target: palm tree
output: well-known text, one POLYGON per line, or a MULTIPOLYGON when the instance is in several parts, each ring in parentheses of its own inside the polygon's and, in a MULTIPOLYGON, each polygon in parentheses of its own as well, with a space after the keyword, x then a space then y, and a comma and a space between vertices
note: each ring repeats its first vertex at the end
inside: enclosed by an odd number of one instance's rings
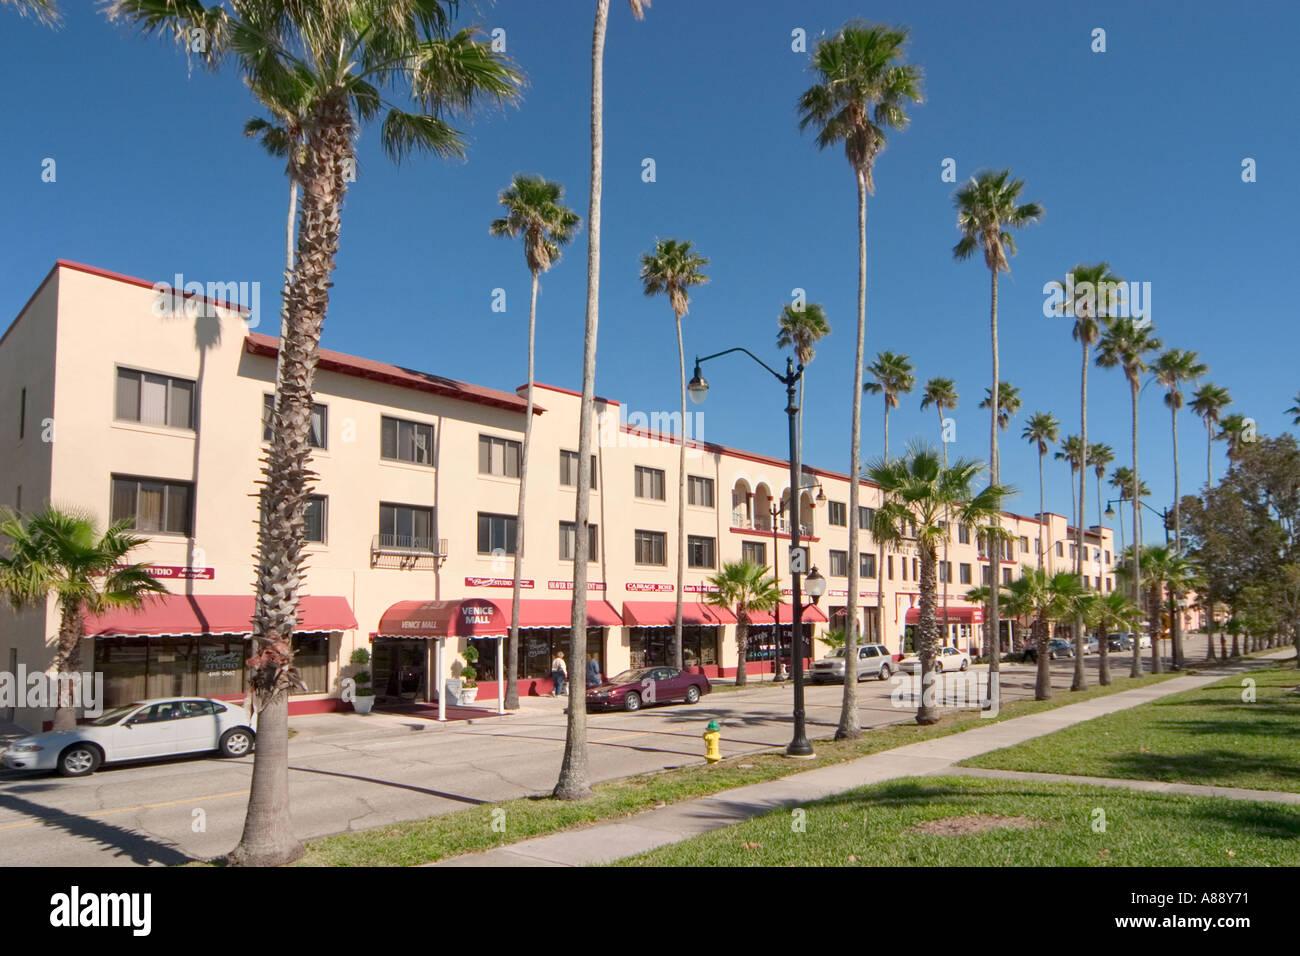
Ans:
POLYGON ((682 600, 685 558, 686 441, 685 432, 687 395, 681 319, 688 313, 690 287, 706 284, 708 279, 703 270, 710 260, 693 252, 691 241, 657 240, 654 252, 642 254, 640 276, 646 297, 666 294, 675 317, 677 342, 679 357, 681 433, 679 444, 679 477, 677 527, 678 552, 677 556, 674 640, 674 663, 677 668, 682 668, 682 600))
POLYGON ((916 719, 919 724, 935 724, 940 715, 930 690, 935 679, 934 664, 937 647, 936 577, 938 543, 947 535, 947 516, 952 515, 964 523, 978 525, 997 516, 1001 499, 1011 490, 991 485, 976 493, 971 484, 983 467, 981 462, 961 458, 945 468, 937 451, 923 443, 914 443, 900 459, 879 458, 868 467, 868 475, 882 490, 882 503, 871 528, 878 541, 895 542, 914 539, 920 555, 920 615, 916 645, 921 661, 921 696, 916 719))
MULTIPOLYGON (((1008 428, 1010 419, 1018 413, 1023 405, 1019 395, 1019 388, 1011 385, 1006 382, 1000 382, 998 388, 999 399, 998 403, 997 420, 998 430, 1004 430, 1008 428)), ((992 408, 991 389, 985 388, 985 398, 979 404, 980 408, 992 408)))
POLYGON ((288 812, 287 702, 296 677, 291 646, 303 571, 304 513, 311 479, 309 438, 313 385, 340 234, 340 213, 355 160, 354 143, 359 128, 383 114, 380 137, 385 153, 397 162, 418 151, 462 159, 467 154, 464 138, 448 119, 467 114, 481 102, 508 103, 516 98, 522 77, 471 28, 452 31, 454 4, 429 0, 391 0, 381 5, 362 0, 299 0, 290 6, 247 0, 209 7, 172 0, 111 0, 109 17, 130 22, 146 33, 168 33, 184 45, 196 29, 209 39, 202 59, 213 68, 232 58, 251 89, 277 103, 304 104, 299 222, 295 268, 286 293, 286 337, 281 341, 270 446, 263 467, 264 512, 259 528, 257 597, 253 623, 254 653, 247 666, 260 726, 247 814, 242 839, 229 858, 236 865, 278 865, 302 855, 288 812), (403 109, 380 92, 389 89, 409 95, 415 109, 403 109))
MULTIPOLYGON (((811 303, 797 305, 788 304, 784 307, 778 321, 777 349, 792 349, 795 353, 798 363, 806 368, 815 356, 815 344, 830 333, 831 329, 822 305, 811 303)), ((800 376, 799 385, 798 448, 802 462, 803 414, 805 406, 804 393, 807 377, 806 373, 800 376)))
POLYGON ((1059 437, 1059 423, 1051 413, 1037 412, 1030 417, 1022 432, 1022 438, 1036 448, 1039 459, 1040 494, 1038 567, 1043 567, 1046 550, 1046 543, 1042 533, 1044 529, 1042 516, 1045 512, 1045 494, 1043 462, 1049 443, 1056 442, 1059 437))
POLYGON ((1207 488, 1213 487, 1212 468, 1214 429, 1219 422, 1222 412, 1233 402, 1227 389, 1207 382, 1202 384, 1193 394, 1190 407, 1202 420, 1207 436, 1207 488))
POLYGON ((1292 415, 1292 426, 1300 426, 1300 393, 1298 392, 1294 400, 1296 404, 1286 409, 1286 414, 1292 415))
MULTIPOLYGON (((1009 258, 1017 252, 1011 230, 1031 225, 1043 216, 1043 208, 1037 203, 1020 203, 1020 197, 1025 181, 1010 178, 1010 170, 995 171, 983 170, 954 193, 954 204, 957 211, 957 225, 962 237, 953 250, 954 258, 960 261, 968 259, 981 249, 990 274, 990 316, 992 383, 988 391, 990 403, 990 479, 992 485, 1000 485, 1000 463, 998 455, 998 429, 1007 427, 1001 423, 1002 388, 999 376, 999 356, 997 318, 998 274, 1010 271, 1009 258)), ((1000 634, 998 588, 995 584, 991 592, 989 627, 994 651, 990 657, 990 696, 992 705, 996 708, 999 694, 1000 634)), ((991 554, 992 581, 999 582, 1001 551, 998 547, 991 554)), ((993 528, 1000 528, 1001 512, 994 516, 993 528)))
MULTIPOLYGON (((1114 318, 1108 325, 1098 345, 1097 364, 1104 368, 1121 367, 1129 384, 1131 400, 1133 501, 1132 508, 1134 543, 1140 548, 1142 537, 1140 513, 1138 450, 1138 398, 1141 376, 1148 368, 1147 357, 1161 349, 1163 344, 1154 334, 1154 328, 1149 322, 1139 323, 1136 319, 1126 318, 1114 318)), ((1141 569, 1139 561, 1134 567, 1134 602, 1140 606, 1141 598, 1141 569)), ((1140 677, 1140 659, 1135 650, 1131 676, 1140 677)))
MULTIPOLYGON (((7 556, 0 555, 0 597, 17 609, 28 607, 44 608, 51 597, 59 607, 60 619, 54 665, 59 677, 81 673, 80 655, 85 615, 117 608, 141 608, 146 594, 167 592, 148 572, 145 564, 127 562, 132 552, 146 541, 129 533, 133 521, 112 523, 101 536, 95 518, 83 512, 61 510, 48 504, 43 510, 25 518, 9 509, 0 512, 0 537, 6 541, 7 556)), ((77 722, 70 680, 60 680, 58 704, 53 725, 54 731, 72 731, 77 722)))
POLYGON ((1226 441, 1227 445, 1226 453, 1229 463, 1229 471, 1241 456, 1246 434, 1246 417, 1237 413, 1228 416, 1222 420, 1220 432, 1215 436, 1216 440, 1226 441))
MULTIPOLYGON (((1161 673, 1163 669, 1160 653, 1160 637, 1163 631, 1162 622, 1163 612, 1168 609, 1171 623, 1171 638, 1174 631, 1178 594, 1190 585, 1192 570, 1190 562, 1175 549, 1167 545, 1142 548, 1142 568, 1147 580, 1149 598, 1148 617, 1152 640, 1152 665, 1154 673, 1161 673)), ((1178 648, 1174 647, 1176 669, 1178 648)))
POLYGON ((1077 575, 1070 571, 1052 573, 1043 568, 1024 566, 1019 577, 1002 588, 1007 593, 1010 613, 1033 618, 1032 632, 1037 642, 1035 700, 1049 700, 1052 694, 1049 660, 1049 622, 1078 616, 1081 608, 1080 601, 1085 595, 1077 575))
MULTIPOLYGON (((1177 423, 1179 410, 1184 406, 1183 384, 1200 378, 1208 372, 1208 366, 1198 361, 1197 352, 1172 349, 1159 356, 1153 366, 1156 381, 1167 390, 1163 401, 1170 408, 1174 462, 1174 529, 1176 553, 1182 555, 1180 491, 1180 473, 1177 423)), ((1181 669, 1183 661, 1181 615, 1174 615, 1172 622, 1172 636, 1173 670, 1181 669)))
MULTIPOLYGON (((1132 499, 1134 480, 1132 469, 1126 466, 1120 466, 1115 469, 1109 481, 1110 486, 1116 489, 1117 496, 1121 504, 1132 499)), ((1124 538, 1123 507, 1117 513, 1119 518, 1120 528, 1120 543, 1119 552, 1123 552, 1125 548, 1124 538)), ((1138 489, 1139 499, 1144 498, 1150 495, 1150 489, 1145 482, 1138 482, 1138 489)))
POLYGON ((781 594, 774 577, 766 577, 766 568, 750 561, 726 562, 720 572, 709 578, 709 584, 715 589, 706 594, 706 603, 732 610, 737 618, 737 638, 738 664, 736 680, 737 687, 747 684, 747 660, 748 632, 751 621, 750 612, 770 611, 780 602, 781 594))
POLYGON ((1140 619, 1140 613, 1129 597, 1119 590, 1103 594, 1090 595, 1086 607, 1085 618, 1098 629, 1099 647, 1099 683, 1105 687, 1111 684, 1108 654, 1108 634, 1114 632, 1125 633, 1136 629, 1135 625, 1140 619))
MULTIPOLYGON (((1076 509, 1077 500, 1074 493, 1075 487, 1075 476, 1079 474, 1079 480, 1082 480, 1081 468, 1085 453, 1083 442, 1079 435, 1069 435, 1061 444, 1061 449, 1055 453, 1054 459, 1069 462, 1071 478, 1071 491, 1072 523, 1077 527, 1081 526, 1076 509)), ((1076 547, 1076 556, 1078 551, 1076 547)))
POLYGON ((941 433, 940 438, 943 451, 945 466, 947 462, 947 442, 943 440, 945 410, 955 410, 958 406, 959 396, 953 379, 936 377, 930 379, 925 385, 920 407, 923 411, 929 407, 935 406, 939 421, 941 433))
POLYGON ((883 451, 884 457, 888 459, 889 433, 889 409, 898 407, 900 395, 910 393, 915 386, 914 368, 908 355, 882 351, 877 356, 873 364, 866 369, 874 380, 864 384, 863 388, 866 393, 884 395, 884 442, 883 451))
POLYGON ((1 5, 16 7, 19 15, 26 17, 30 16, 38 22, 50 25, 60 25, 62 20, 62 14, 54 0, 0 0, 1 5))
MULTIPOLYGON (((601 240, 601 209, 603 182, 603 61, 610 0, 596 0, 592 39, 590 133, 590 184, 588 217, 588 261, 578 447, 578 481, 575 506, 575 544, 570 636, 571 659, 576 663, 586 659, 588 530, 590 509, 592 427, 599 313, 599 283, 601 240)), ((576 800, 591 795, 586 736, 585 681, 570 680, 564 757, 553 794, 557 799, 576 800)), ((650 0, 628 0, 633 17, 640 21, 650 0)))
MULTIPOLYGON (((536 309, 540 275, 548 271, 561 257, 561 247, 570 242, 580 226, 581 217, 563 204, 564 189, 561 184, 536 176, 516 173, 509 187, 500 193, 499 202, 506 210, 506 215, 491 222, 489 231, 492 236, 516 238, 523 236, 526 265, 531 277, 530 309, 528 330, 527 385, 524 439, 521 457, 514 556, 511 623, 505 675, 505 706, 511 710, 519 708, 517 680, 522 563, 525 541, 525 505, 534 403, 536 309)), ((575 658, 575 666, 580 666, 582 661, 575 658)))
POLYGON ((1097 497, 1097 505, 1099 518, 1098 523, 1099 529, 1103 524, 1103 497, 1101 491, 1101 480, 1105 475, 1109 466, 1114 460, 1114 450, 1106 443, 1089 443, 1087 460, 1092 465, 1096 479, 1097 497))
MULTIPOLYGON (((886 130, 903 130, 910 122, 906 106, 923 102, 921 69, 902 62, 908 30, 853 20, 846 23, 836 35, 818 40, 809 58, 814 84, 799 97, 800 130, 814 129, 819 150, 842 144, 856 181, 858 221, 858 315, 852 390, 849 483, 848 585, 847 616, 849 623, 845 649, 846 677, 836 739, 852 739, 861 735, 856 695, 859 554, 860 436, 866 317, 866 197, 874 192, 874 163, 886 144, 886 130)), ((883 628, 883 609, 878 609, 880 623, 883 628)))

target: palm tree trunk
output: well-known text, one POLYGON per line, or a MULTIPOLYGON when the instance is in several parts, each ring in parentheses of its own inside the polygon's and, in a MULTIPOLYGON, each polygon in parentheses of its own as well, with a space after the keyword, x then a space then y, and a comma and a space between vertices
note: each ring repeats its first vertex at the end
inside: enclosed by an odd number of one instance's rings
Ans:
MULTIPOLYGON (((1174 518, 1175 552, 1180 558, 1182 555, 1180 504, 1180 476, 1177 419, 1177 409, 1171 407, 1171 413, 1174 461, 1174 518)), ((1183 666, 1183 650, 1182 617, 1177 606, 1182 595, 1171 589, 1171 631, 1173 660, 1171 669, 1180 670, 1183 666)))
POLYGON ((1207 594, 1206 606, 1207 642, 1207 661, 1212 662, 1216 661, 1216 655, 1214 647, 1215 635, 1215 623, 1213 605, 1213 594, 1207 594))
MULTIPOLYGON (((81 673, 81 642, 83 631, 83 612, 79 601, 61 602, 61 614, 57 649, 54 662, 55 676, 62 678, 81 673)), ((69 680, 59 679, 58 684, 58 695, 52 728, 53 732, 70 732, 76 729, 76 709, 69 680)))
MULTIPOLYGON (((878 543, 877 558, 877 606, 881 624, 883 629, 883 584, 884 544, 882 540, 878 543)), ((889 410, 888 393, 885 397, 883 438, 884 442, 883 454, 886 461, 888 460, 889 432, 889 410)), ((904 650, 900 639, 900 653, 904 650)), ((882 505, 885 499, 882 491, 882 505)), ((884 638, 882 633, 878 638, 884 638)))
POLYGON ((346 192, 344 165, 352 156, 352 120, 347 99, 340 95, 326 98, 308 132, 302 174, 302 195, 297 262, 287 294, 286 338, 281 342, 272 439, 263 470, 266 507, 259 528, 257 590, 253 626, 254 655, 246 665, 259 722, 247 814, 240 842, 227 859, 233 865, 269 866, 290 863, 303 853, 289 814, 288 761, 288 694, 297 681, 291 645, 303 579, 304 510, 311 477, 309 442, 313 385, 340 232, 339 212, 346 192))
POLYGON ((1042 518, 1045 511, 1044 457, 1044 450, 1040 445, 1039 456, 1040 505, 1038 518, 1039 534, 1039 543, 1038 566, 1041 570, 1044 565, 1045 544, 1044 537, 1044 526, 1042 518))
MULTIPOLYGON (((1138 470, 1138 385, 1136 379, 1130 378, 1131 404, 1132 456, 1132 514, 1134 533, 1133 564, 1133 574, 1134 602, 1140 611, 1142 598, 1141 579, 1141 560, 1142 540, 1140 532, 1140 501, 1139 494, 1140 482, 1138 470)), ((1135 633, 1132 651, 1132 658, 1130 676, 1136 678, 1141 676, 1140 633, 1135 633)))
MULTIPOLYGON (((677 341, 679 356, 681 424, 682 431, 679 444, 679 477, 677 523, 677 542, 678 546, 676 575, 674 633, 674 666, 680 670, 683 664, 682 632, 684 568, 686 553, 685 526, 686 476, 686 384, 682 330, 682 315, 675 312, 677 341)), ((796 493, 792 492, 792 503, 796 493)))
MULTIPOLYGON (((601 208, 603 161, 603 53, 610 0, 597 0, 592 47, 591 153, 588 228, 588 274, 584 346, 583 379, 579 431, 579 475, 575 513, 575 555, 571 626, 571 658, 577 667, 586 658, 588 530, 591 482, 590 457, 598 326, 601 208)), ((576 669, 570 684, 565 748, 560 774, 552 795, 563 800, 583 799, 591 794, 586 733, 585 683, 576 669)))
MULTIPOLYGON (((945 573, 943 580, 943 641, 946 645, 952 632, 952 626, 948 622, 948 582, 952 575, 952 562, 948 560, 948 542, 952 535, 952 515, 946 507, 943 513, 944 523, 947 527, 943 540, 943 564, 945 573)), ((939 444, 943 446, 943 470, 948 471, 948 443, 943 440, 943 406, 937 403, 933 406, 939 414, 939 444)), ((966 651, 971 650, 968 641, 966 651)), ((880 563, 880 558, 876 557, 876 562, 880 563)))
MULTIPOLYGON (((857 332, 851 404, 851 427, 849 481, 848 577, 847 620, 844 649, 846 670, 839 721, 834 735, 837 740, 858 738, 862 733, 857 701, 857 633, 859 558, 859 528, 858 511, 860 496, 860 436, 864 357, 866 274, 866 184, 864 171, 859 168, 856 172, 858 207, 859 264, 857 332)), ((879 577, 882 573, 879 563, 876 570, 879 577)), ((876 640, 883 640, 883 634, 878 634, 876 640)), ((880 622, 883 627, 883 615, 880 611, 880 622)))
POLYGON ((917 649, 921 663, 920 696, 916 718, 917 724, 926 725, 936 723, 940 718, 940 706, 936 699, 939 676, 935 671, 937 624, 935 608, 936 586, 936 548, 928 544, 920 548, 920 609, 917 633, 917 649))
POLYGON ((1046 700, 1052 697, 1048 624, 1040 613, 1033 625, 1036 639, 1036 667, 1035 700, 1046 700))
MULTIPOLYGON (((1079 481, 1076 534, 1076 575, 1087 589, 1087 576, 1084 572, 1085 567, 1084 524, 1086 511, 1087 437, 1087 380, 1089 360, 1089 349, 1085 338, 1083 345, 1081 377, 1081 419, 1079 481)), ((1087 689, 1087 677, 1084 662, 1084 622, 1081 614, 1076 614, 1073 620, 1075 653, 1074 669, 1071 690, 1077 691, 1087 689)))
POLYGON ((747 669, 748 622, 747 618, 738 615, 737 632, 737 654, 738 658, 736 678, 735 682, 737 687, 747 686, 747 669))
MULTIPOLYGON (((534 397, 536 308, 539 282, 539 274, 532 271, 528 339, 526 411, 523 447, 521 457, 512 588, 511 623, 508 641, 505 674, 497 674, 497 680, 506 680, 504 706, 514 711, 519 708, 517 673, 519 645, 522 564, 525 546, 526 494, 531 439, 534 397)), ((585 668, 585 661, 574 659, 570 667, 585 668)), ((575 550, 577 533, 575 529, 575 550)))
MULTIPOLYGON (((996 711, 999 706, 1000 694, 1000 636, 999 603, 1001 540, 990 540, 990 563, 991 573, 989 605, 990 609, 989 631, 990 637, 989 678, 989 695, 991 708, 996 711)), ((998 454, 999 370, 999 356, 997 322, 998 282, 998 270, 994 267, 991 271, 991 296, 990 319, 992 364, 992 389, 990 395, 990 475, 992 485, 1000 485, 1000 466, 998 454)), ((993 520, 994 537, 1001 526, 1001 504, 993 520)))

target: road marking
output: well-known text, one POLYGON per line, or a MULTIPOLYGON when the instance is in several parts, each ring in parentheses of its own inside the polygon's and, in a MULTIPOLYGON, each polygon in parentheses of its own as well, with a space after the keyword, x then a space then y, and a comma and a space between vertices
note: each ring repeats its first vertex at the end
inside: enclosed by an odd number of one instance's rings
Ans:
POLYGON ((46 820, 39 820, 16 824, 0 826, 0 832, 35 826, 45 825, 61 819, 108 816, 134 812, 144 810, 174 806, 248 795, 249 790, 204 796, 121 809, 104 811, 96 811, 74 814, 66 814, 46 820))

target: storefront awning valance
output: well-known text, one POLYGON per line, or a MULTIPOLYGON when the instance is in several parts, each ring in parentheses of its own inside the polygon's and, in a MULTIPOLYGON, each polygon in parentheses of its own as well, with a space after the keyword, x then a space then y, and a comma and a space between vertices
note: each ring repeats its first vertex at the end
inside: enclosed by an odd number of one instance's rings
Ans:
MULTIPOLYGON (((375 637, 393 638, 492 637, 508 634, 511 620, 511 601, 507 599, 471 598, 445 601, 403 601, 393 605, 382 615, 375 637)), ((525 629, 542 628, 568 628, 571 621, 571 602, 567 600, 520 599, 520 626, 525 629)), ((588 627, 619 626, 622 622, 616 610, 605 601, 589 598, 587 602, 588 627)))
MULTIPOLYGON (((676 603, 671 601, 657 602, 643 602, 625 601, 623 607, 622 623, 629 626, 646 627, 671 627, 675 625, 676 603)), ((690 601, 683 601, 682 608, 683 625, 712 626, 735 623, 737 619, 729 609, 690 601)))
MULTIPOLYGON (((949 623, 962 623, 969 624, 982 622, 982 608, 967 606, 947 606, 947 616, 949 623)), ((918 624, 920 620, 920 607, 913 607, 906 612, 905 624, 918 624)), ((936 618, 941 624, 944 618, 944 608, 938 607, 936 611, 936 618)))
MULTIPOLYGON (((118 608, 98 615, 86 615, 84 634, 89 637, 121 637, 251 635, 255 600, 253 595, 208 595, 162 594, 146 596, 141 609, 118 608)), ((359 626, 347 598, 331 596, 303 596, 299 598, 297 632, 323 632, 352 630, 359 626)))
MULTIPOLYGON (((828 618, 816 605, 805 607, 802 617, 803 623, 818 622, 827 622, 828 618)), ((749 615, 752 624, 776 624, 773 612, 751 611, 749 615)), ((793 619, 793 605, 788 603, 781 603, 779 610, 780 621, 783 626, 792 624, 793 619)))

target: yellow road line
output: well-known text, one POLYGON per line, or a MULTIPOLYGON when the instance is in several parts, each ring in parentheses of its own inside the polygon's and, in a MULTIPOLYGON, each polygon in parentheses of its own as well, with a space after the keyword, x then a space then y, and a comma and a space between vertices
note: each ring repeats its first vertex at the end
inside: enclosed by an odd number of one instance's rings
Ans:
POLYGON ((81 814, 68 814, 48 820, 40 820, 0 826, 0 832, 35 826, 45 825, 59 819, 64 819, 78 817, 100 817, 135 812, 143 810, 190 804, 239 796, 247 796, 250 791, 241 791, 138 806, 130 808, 102 811, 93 811, 81 814))

